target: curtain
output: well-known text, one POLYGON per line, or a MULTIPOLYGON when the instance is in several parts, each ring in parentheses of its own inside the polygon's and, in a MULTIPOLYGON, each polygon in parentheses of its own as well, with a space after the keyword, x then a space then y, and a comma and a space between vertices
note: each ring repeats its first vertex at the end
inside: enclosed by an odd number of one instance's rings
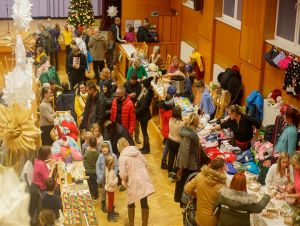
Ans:
POLYGON ((114 19, 108 16, 107 15, 107 11, 109 6, 113 6, 117 7, 118 11, 118 12, 117 16, 121 18, 121 1, 119 0, 102 0, 102 14, 101 29, 104 30, 108 30, 111 25, 112 24, 114 23, 114 19))
MULTIPOLYGON (((32 17, 35 18, 41 17, 54 18, 64 18, 68 17, 68 9, 70 0, 31 0, 32 5, 33 3, 32 10, 32 17)), ((0 0, 0 18, 11 18, 12 10, 11 11, 14 1, 15 0, 0 0), (8 17, 7 14, 7 8, 8 10, 8 17)), ((104 0, 91 0, 93 6, 94 12, 94 16, 101 16, 102 14, 102 1, 104 0)))

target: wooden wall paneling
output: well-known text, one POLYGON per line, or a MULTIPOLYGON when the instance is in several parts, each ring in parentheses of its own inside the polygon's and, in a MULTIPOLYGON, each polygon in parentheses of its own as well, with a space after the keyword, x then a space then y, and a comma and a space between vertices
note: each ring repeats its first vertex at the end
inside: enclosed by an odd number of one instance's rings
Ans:
POLYGON ((163 31, 163 37, 162 42, 170 42, 171 40, 172 28, 171 24, 172 26, 172 20, 171 16, 164 16, 164 20, 162 21, 164 21, 163 26, 164 30, 163 31))
POLYGON ((240 55, 241 59, 260 70, 261 69, 263 49, 264 39, 264 22, 265 14, 266 0, 244 0, 243 3, 242 21, 241 32, 240 55))
POLYGON ((198 31, 197 33, 198 28, 197 26, 199 22, 199 17, 198 19, 199 13, 185 6, 182 6, 182 10, 181 27, 181 40, 182 40, 188 43, 192 46, 196 48, 198 47, 199 38, 198 31))
MULTIPOLYGON (((285 103, 291 104, 295 106, 299 109, 300 109, 300 101, 292 96, 287 94, 285 90, 282 90, 285 73, 285 71, 279 69, 265 62, 264 64, 264 68, 263 75, 264 73, 262 85, 263 84, 262 88, 262 92, 263 96, 267 97, 270 92, 275 89, 279 89, 281 90, 283 99, 285 103)), ((270 50, 273 47, 269 44, 266 44, 266 52, 270 50)))
POLYGON ((159 40, 163 40, 164 22, 164 16, 159 16, 159 22, 157 30, 158 32, 158 38, 159 40))
POLYGON ((159 11, 159 15, 172 15, 172 11, 170 7, 170 1, 172 0, 149 0, 145 1, 137 0, 122 0, 122 19, 121 23, 122 23, 121 29, 122 31, 122 35, 125 31, 125 20, 132 19, 130 20, 138 19, 143 20, 141 19, 148 18, 150 22, 150 23, 155 24, 158 26, 159 21, 159 17, 155 16, 155 17, 150 16, 152 10, 153 11, 159 11))
POLYGON ((171 19, 171 34, 170 41, 172 42, 176 42, 180 40, 178 38, 177 40, 177 36, 179 25, 179 21, 178 16, 172 16, 171 19))
POLYGON ((259 91, 261 87, 261 71, 260 71, 246 63, 242 61, 240 63, 240 72, 242 76, 242 80, 244 91, 243 102, 244 104, 245 99, 253 90, 257 90, 259 91))
POLYGON ((274 38, 276 22, 277 4, 277 0, 267 0, 266 6, 265 9, 265 17, 264 40, 271 39, 273 39, 274 38))
POLYGON ((198 49, 203 58, 204 68, 205 70, 204 79, 207 84, 212 80, 212 43, 207 40, 207 39, 200 37, 199 41, 199 45, 198 49))
POLYGON ((204 6, 204 8, 202 12, 198 13, 199 20, 198 25, 198 34, 210 41, 212 41, 213 34, 213 30, 214 12, 214 1, 205 1, 204 6))
POLYGON ((215 23, 215 29, 214 50, 214 62, 215 64, 219 64, 221 67, 226 68, 230 67, 233 65, 239 65, 240 63, 239 53, 240 45, 240 32, 239 30, 224 23, 216 20, 215 23))
POLYGON ((170 8, 178 12, 179 12, 182 4, 182 0, 171 0, 170 3, 170 8))

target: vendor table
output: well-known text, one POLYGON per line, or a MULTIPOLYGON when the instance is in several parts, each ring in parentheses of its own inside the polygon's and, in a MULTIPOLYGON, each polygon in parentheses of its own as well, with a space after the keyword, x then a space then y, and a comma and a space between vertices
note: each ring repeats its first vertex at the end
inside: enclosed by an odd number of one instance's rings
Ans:
POLYGON ((63 207, 64 225, 70 226, 79 225, 98 225, 93 201, 90 194, 88 185, 86 180, 85 169, 82 161, 75 161, 67 165, 63 162, 59 160, 58 167, 58 173, 60 186, 61 190, 61 195, 63 207))

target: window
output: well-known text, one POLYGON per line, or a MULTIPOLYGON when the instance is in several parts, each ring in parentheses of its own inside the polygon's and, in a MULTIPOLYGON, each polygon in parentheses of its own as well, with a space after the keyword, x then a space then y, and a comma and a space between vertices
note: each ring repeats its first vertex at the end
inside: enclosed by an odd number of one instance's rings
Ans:
POLYGON ((277 15, 276 26, 275 39, 285 42, 287 44, 291 44, 300 47, 300 0, 278 0, 277 9, 277 15))
POLYGON ((223 0, 223 17, 229 20, 233 20, 231 21, 240 25, 241 21, 242 13, 242 0, 223 0))

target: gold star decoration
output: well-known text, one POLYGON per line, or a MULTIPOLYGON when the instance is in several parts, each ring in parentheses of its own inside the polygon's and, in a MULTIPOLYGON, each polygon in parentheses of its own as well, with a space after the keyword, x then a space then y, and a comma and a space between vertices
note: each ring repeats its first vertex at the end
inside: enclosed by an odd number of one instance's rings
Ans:
MULTIPOLYGON (((33 51, 36 42, 32 34, 28 32, 21 32, 20 34, 22 37, 26 52, 27 51, 33 51)), ((16 32, 11 32, 9 33, 0 39, 1 46, 2 45, 7 46, 12 48, 13 52, 16 45, 16 32)))

